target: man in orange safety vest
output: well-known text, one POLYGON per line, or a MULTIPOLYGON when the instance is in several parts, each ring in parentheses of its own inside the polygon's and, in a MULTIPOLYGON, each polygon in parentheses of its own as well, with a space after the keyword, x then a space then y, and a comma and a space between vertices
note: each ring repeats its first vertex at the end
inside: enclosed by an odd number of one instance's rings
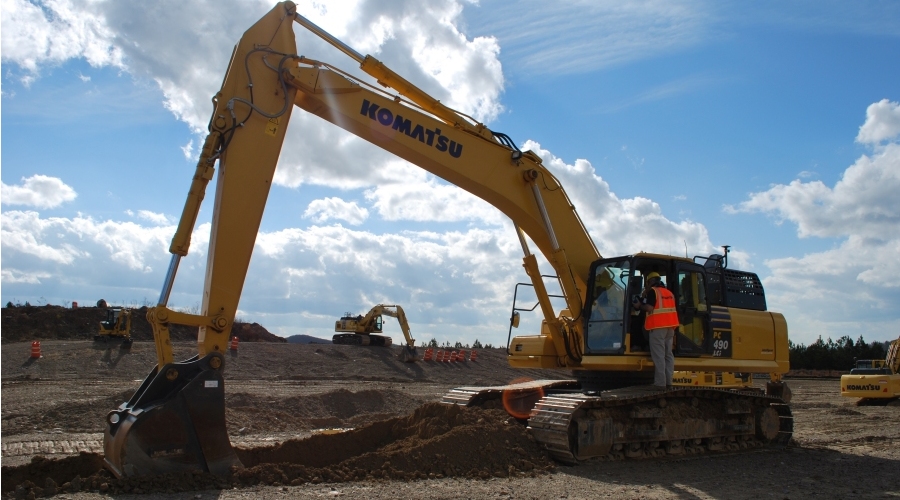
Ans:
POLYGON ((672 352, 674 334, 674 330, 680 323, 677 315, 674 294, 663 286, 659 273, 651 272, 645 276, 645 288, 640 297, 634 297, 632 304, 634 309, 646 312, 644 328, 648 331, 651 357, 654 365, 654 386, 665 388, 672 386, 674 369, 674 356, 672 352))

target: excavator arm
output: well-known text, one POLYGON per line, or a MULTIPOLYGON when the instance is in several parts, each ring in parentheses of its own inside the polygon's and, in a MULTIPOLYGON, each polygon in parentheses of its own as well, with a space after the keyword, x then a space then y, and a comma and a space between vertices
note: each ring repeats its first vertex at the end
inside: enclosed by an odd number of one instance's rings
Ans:
POLYGON ((220 90, 213 99, 214 109, 181 218, 170 247, 172 257, 157 306, 149 309, 147 317, 153 328, 158 363, 131 398, 107 415, 104 439, 105 465, 117 476, 151 475, 184 470, 199 470, 225 476, 232 466, 241 466, 227 435, 224 410, 224 356, 265 205, 291 113, 296 90, 283 82, 281 71, 297 59, 293 25, 295 6, 288 2, 279 4, 245 32, 235 48, 220 90), (168 309, 167 304, 181 258, 189 253, 190 239, 208 184, 215 174, 217 178, 203 294, 200 314, 188 314, 168 309), (198 327, 198 356, 175 363, 168 330, 171 323, 198 327))
POLYGON ((400 305, 380 305, 382 315, 396 318, 400 324, 402 332, 406 341, 406 346, 415 347, 415 340, 411 335, 411 331, 404 311, 400 305))
POLYGON ((421 359, 416 349, 415 340, 412 336, 410 328, 404 311, 402 307, 398 305, 379 305, 382 315, 396 318, 399 323, 406 342, 405 346, 401 346, 401 352, 399 356, 400 360, 406 362, 413 362, 421 359))

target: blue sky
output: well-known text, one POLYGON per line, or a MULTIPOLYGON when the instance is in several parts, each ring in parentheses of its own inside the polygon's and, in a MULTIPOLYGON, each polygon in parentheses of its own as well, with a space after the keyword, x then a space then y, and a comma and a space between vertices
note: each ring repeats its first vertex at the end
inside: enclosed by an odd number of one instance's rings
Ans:
MULTIPOLYGON (((635 2, 359 1, 351 2, 298 2, 300 12, 362 53, 370 53, 447 104, 476 117, 541 155, 565 186, 604 257, 644 250, 703 256, 726 244, 733 246, 732 266, 757 272, 764 278, 770 309, 785 313, 794 342, 810 343, 820 336, 890 340, 900 335, 900 261, 896 256, 900 233, 900 91, 900 4, 889 2, 635 2)), ((7 0, 2 9, 2 263, 1 301, 61 304, 107 302, 140 306, 156 302, 168 260, 167 248, 182 207, 211 105, 235 41, 273 4, 259 1, 117 2, 7 0)), ((378 302, 404 305, 416 338, 504 344, 514 283, 525 280, 520 249, 510 223, 487 204, 315 118, 294 113, 238 314, 283 336, 302 333, 329 338, 334 319, 346 311, 362 312, 378 302)), ((211 196, 203 210, 170 305, 191 309, 200 303, 211 196)), ((298 52, 361 75, 354 62, 296 26, 298 52)))

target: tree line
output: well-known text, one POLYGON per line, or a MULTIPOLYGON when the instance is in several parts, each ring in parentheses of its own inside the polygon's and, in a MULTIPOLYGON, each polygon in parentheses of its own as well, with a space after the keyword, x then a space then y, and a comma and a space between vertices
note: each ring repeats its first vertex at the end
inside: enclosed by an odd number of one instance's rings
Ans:
POLYGON ((830 338, 823 340, 821 336, 813 343, 808 346, 803 344, 795 344, 789 341, 790 357, 790 369, 838 370, 843 371, 849 370, 855 366, 855 360, 872 359, 885 359, 888 343, 877 342, 867 343, 861 335, 855 342, 846 334, 835 341, 830 338))
MULTIPOLYGON (((451 349, 461 349, 459 348, 467 349, 471 348, 469 344, 463 344, 462 342, 458 341, 451 345, 450 341, 446 341, 441 345, 434 337, 430 341, 421 343, 419 347, 425 347, 451 349)), ((495 347, 491 344, 482 344, 477 338, 471 346, 474 349, 491 349, 495 347)))

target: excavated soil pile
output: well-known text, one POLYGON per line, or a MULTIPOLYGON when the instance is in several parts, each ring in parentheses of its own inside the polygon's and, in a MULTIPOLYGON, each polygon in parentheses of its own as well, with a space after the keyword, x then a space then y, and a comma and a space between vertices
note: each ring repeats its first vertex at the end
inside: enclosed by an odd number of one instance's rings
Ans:
POLYGON ((226 418, 229 435, 240 435, 277 432, 294 432, 325 428, 338 428, 361 427, 373 422, 407 414, 413 411, 423 402, 403 392, 391 389, 350 391, 345 388, 316 395, 280 397, 275 405, 268 397, 245 393, 226 395, 226 418))
MULTIPOLYGON (((338 428, 361 427, 373 422, 409 413, 415 410, 424 401, 392 389, 351 391, 343 389, 315 395, 279 397, 276 403, 271 397, 245 393, 226 394, 226 410, 227 430, 230 435, 255 435, 271 433, 298 433, 324 428, 338 428)), ((55 430, 68 433, 102 433, 105 428, 105 417, 108 412, 131 398, 134 391, 130 389, 112 395, 81 401, 62 401, 48 409, 38 412, 12 412, 3 417, 3 435, 25 434, 37 429, 55 430)))
POLYGON ((19 467, 3 467, 3 489, 16 497, 45 496, 63 492, 98 491, 112 494, 189 491, 260 485, 298 485, 308 483, 459 477, 473 479, 532 476, 552 470, 554 466, 545 453, 531 437, 526 428, 512 419, 501 409, 466 408, 430 402, 420 407, 409 416, 376 422, 361 428, 336 434, 320 433, 306 439, 287 441, 276 446, 236 449, 246 468, 233 470, 227 479, 201 473, 176 473, 147 478, 117 479, 101 468, 101 456, 84 452, 80 456, 52 461, 37 456, 30 464, 19 467))
MULTIPOLYGON (((68 308, 53 305, 43 306, 18 306, 2 308, 2 343, 41 340, 90 340, 99 332, 99 322, 107 318, 107 308, 91 307, 68 308)), ((273 334, 257 323, 252 324, 235 322, 231 334, 238 337, 239 341, 258 342, 286 342, 286 339, 273 334)), ((152 328, 146 319, 147 307, 141 307, 132 310, 131 335, 135 341, 148 341, 153 340, 152 328)), ((197 339, 197 328, 180 325, 170 325, 170 336, 173 341, 192 341, 197 339)))

